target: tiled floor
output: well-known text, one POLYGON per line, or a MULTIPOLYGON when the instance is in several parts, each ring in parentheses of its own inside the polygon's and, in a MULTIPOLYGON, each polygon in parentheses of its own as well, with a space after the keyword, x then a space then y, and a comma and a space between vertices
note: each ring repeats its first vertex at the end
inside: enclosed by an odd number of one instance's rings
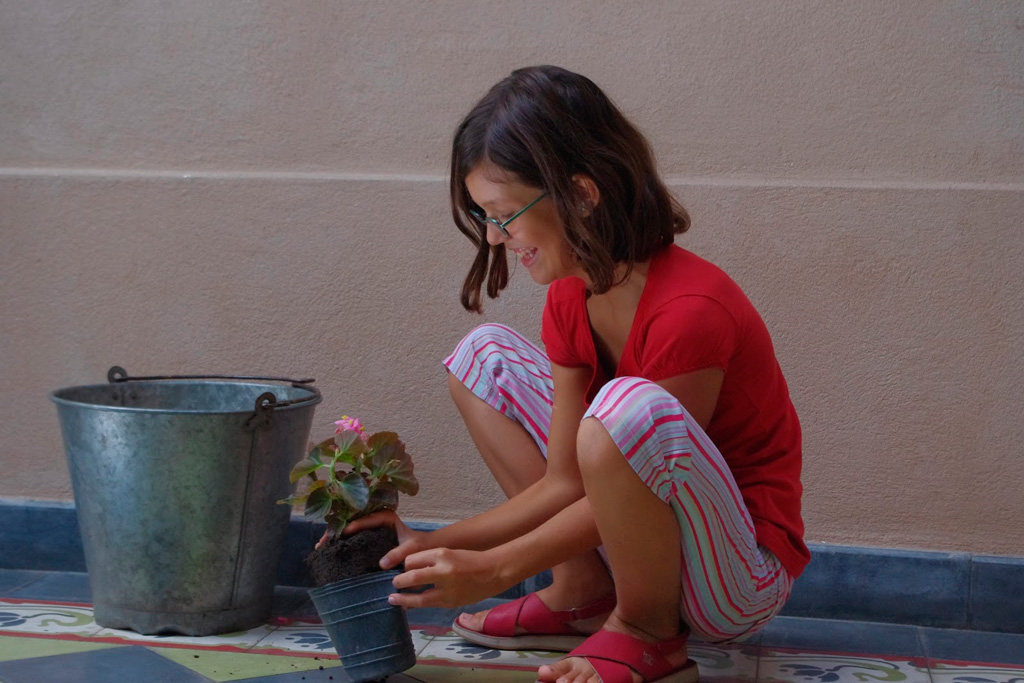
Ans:
MULTIPOLYGON (((0 569, 0 683, 134 683, 183 683, 217 681, 258 681, 262 683, 347 681, 329 641, 302 589, 279 590, 271 622, 246 632, 199 638, 173 636, 155 637, 104 628, 93 622, 87 575, 0 569)), ((954 683, 1024 683, 1024 635, 953 631, 909 626, 780 617, 749 642, 727 646, 711 646, 694 641, 689 649, 707 683, 775 681, 954 683)), ((561 655, 536 652, 501 652, 473 646, 452 635, 447 629, 455 610, 412 610, 409 615, 418 656, 416 667, 390 678, 388 683, 534 682, 536 666, 561 655)))

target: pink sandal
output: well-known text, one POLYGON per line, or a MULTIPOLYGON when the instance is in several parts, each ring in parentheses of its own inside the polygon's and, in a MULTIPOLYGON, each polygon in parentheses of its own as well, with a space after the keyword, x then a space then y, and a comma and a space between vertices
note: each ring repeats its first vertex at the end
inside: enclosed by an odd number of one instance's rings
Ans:
POLYGON ((460 625, 457 619, 453 626, 453 631, 467 641, 493 649, 569 651, 583 643, 588 637, 571 627, 569 623, 610 613, 616 605, 616 598, 613 594, 582 607, 561 611, 551 611, 533 592, 524 597, 497 607, 487 613, 482 631, 475 631, 460 625), (515 635, 517 625, 525 632, 515 635))
POLYGON ((674 638, 656 643, 649 643, 625 634, 602 630, 590 637, 579 647, 570 652, 566 657, 583 657, 592 665, 603 683, 632 683, 632 671, 640 674, 646 683, 697 683, 699 676, 697 664, 691 658, 679 666, 673 666, 665 656, 684 647, 688 636, 687 631, 674 638))

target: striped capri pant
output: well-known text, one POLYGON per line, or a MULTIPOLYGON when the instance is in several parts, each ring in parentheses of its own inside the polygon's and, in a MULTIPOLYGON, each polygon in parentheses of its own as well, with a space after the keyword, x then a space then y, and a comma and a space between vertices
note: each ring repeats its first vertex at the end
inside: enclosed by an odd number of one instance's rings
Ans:
MULTIPOLYGON (((751 519, 727 464, 707 435, 672 395, 646 379, 620 376, 602 387, 584 415, 599 419, 640 479, 673 510, 680 526, 681 578, 681 615, 694 634, 708 642, 736 641, 755 632, 781 610, 794 583, 775 555, 757 544, 751 519)), ((546 458, 553 395, 550 361, 540 349, 513 330, 498 324, 484 324, 471 331, 444 362, 449 371, 476 395, 505 416, 519 423, 532 437, 546 458)))

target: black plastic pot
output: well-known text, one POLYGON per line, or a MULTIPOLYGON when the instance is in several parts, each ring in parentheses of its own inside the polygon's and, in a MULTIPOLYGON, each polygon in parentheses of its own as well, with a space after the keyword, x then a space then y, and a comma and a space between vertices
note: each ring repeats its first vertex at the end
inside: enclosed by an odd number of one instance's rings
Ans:
POLYGON ((386 598, 395 591, 391 580, 400 573, 396 571, 381 571, 311 589, 309 593, 338 654, 345 672, 354 683, 381 679, 412 667, 416 662, 416 655, 404 608, 391 605, 386 598))

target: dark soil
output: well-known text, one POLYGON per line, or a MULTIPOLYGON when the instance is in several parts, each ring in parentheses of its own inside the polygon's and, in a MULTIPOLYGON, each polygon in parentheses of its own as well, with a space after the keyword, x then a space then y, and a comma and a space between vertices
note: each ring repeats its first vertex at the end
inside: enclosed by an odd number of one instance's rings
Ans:
POLYGON ((398 545, 396 532, 392 527, 378 527, 359 532, 350 536, 336 536, 318 549, 313 550, 305 559, 306 564, 317 587, 381 570, 378 562, 389 551, 398 545))

